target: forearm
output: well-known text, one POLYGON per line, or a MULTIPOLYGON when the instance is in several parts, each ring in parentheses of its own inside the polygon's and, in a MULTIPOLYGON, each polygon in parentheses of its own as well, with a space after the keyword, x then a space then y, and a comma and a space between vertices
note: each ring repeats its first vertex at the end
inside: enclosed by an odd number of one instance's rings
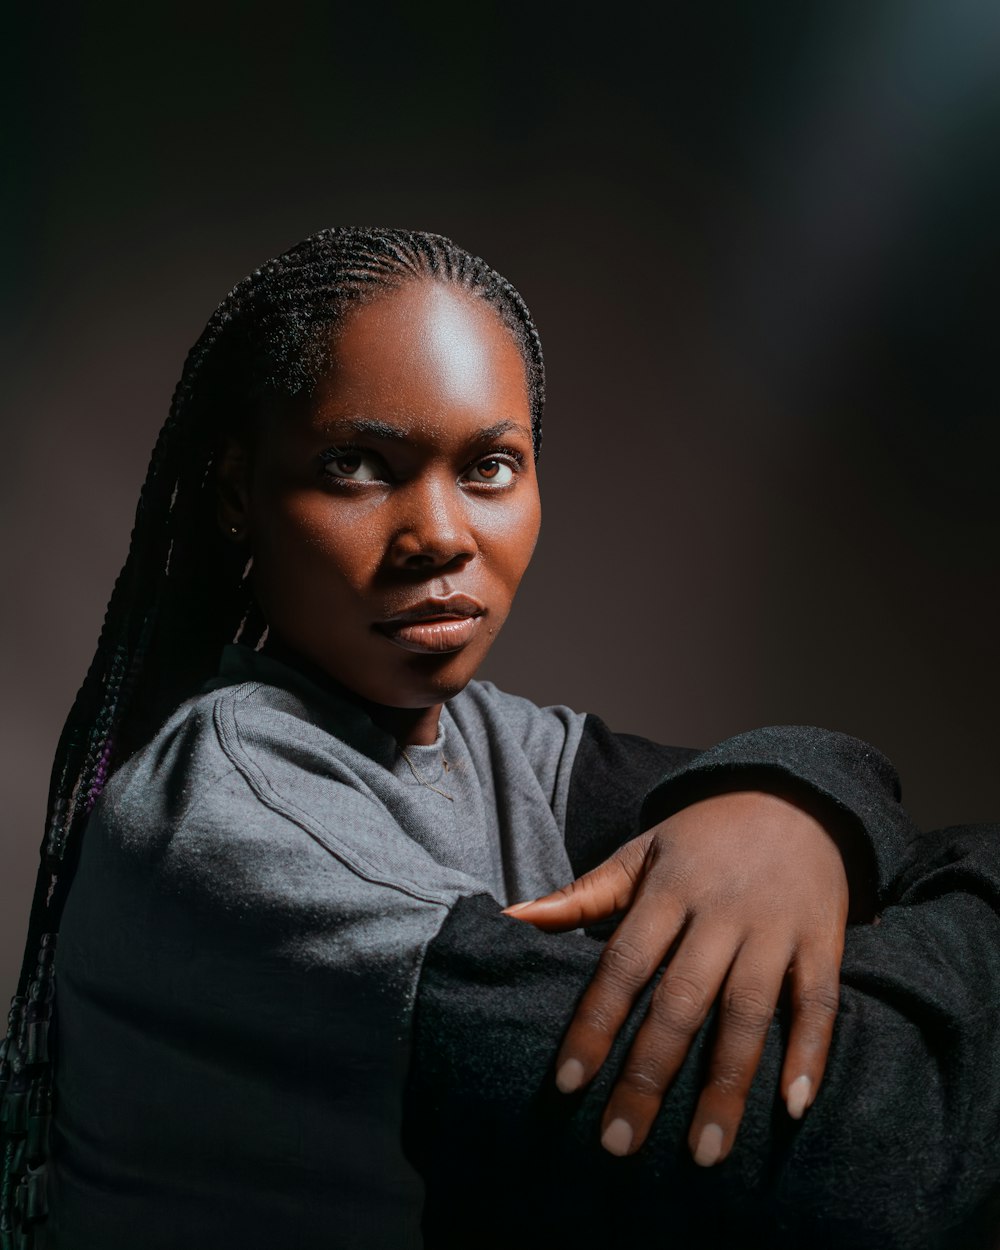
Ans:
POLYGON ((641 1001, 600 1075, 583 1093, 566 1098, 554 1089, 552 1061, 577 998, 592 975, 601 946, 575 935, 552 936, 503 920, 483 898, 461 901, 427 954, 416 1013, 415 1056, 408 1103, 407 1147, 428 1181, 428 1247, 443 1245, 461 1211, 486 1213, 496 1244, 542 1225, 585 1246, 669 1232, 671 1246, 694 1245, 709 1230, 744 1245, 971 1250, 1000 1180, 995 1144, 1000 1128, 1000 1065, 995 1055, 1000 978, 999 859, 996 834, 978 829, 929 841, 878 926, 855 927, 848 933, 842 1013, 819 1098, 799 1126, 785 1116, 777 1092, 786 1027, 780 1013, 771 1030, 735 1148, 723 1166, 705 1171, 694 1167, 686 1148, 686 1130, 703 1080, 709 1024, 703 1029, 644 1147, 627 1161, 610 1157, 599 1145, 600 1118, 613 1078, 646 1005, 641 1001))
POLYGON ((705 751, 665 746, 630 735, 613 733, 598 717, 587 716, 572 775, 567 808, 566 843, 574 870, 578 875, 594 867, 625 842, 680 809, 705 797, 736 789, 763 789, 794 798, 824 821, 843 852, 852 898, 851 919, 870 919, 914 857, 919 831, 901 804, 898 779, 890 762, 869 744, 844 734, 810 727, 768 727, 735 736, 705 751))

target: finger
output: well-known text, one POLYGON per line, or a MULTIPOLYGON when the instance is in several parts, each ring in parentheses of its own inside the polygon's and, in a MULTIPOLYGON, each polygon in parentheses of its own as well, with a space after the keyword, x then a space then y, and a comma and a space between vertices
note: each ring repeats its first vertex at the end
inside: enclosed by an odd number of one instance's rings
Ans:
POLYGON ((781 1090, 790 1116, 799 1120, 815 1098, 824 1073, 839 1007, 839 950, 834 961, 827 958, 811 960, 797 958, 789 975, 791 994, 792 1021, 787 1051, 782 1073, 781 1090))
POLYGON ((525 920, 544 930, 555 932, 578 928, 608 917, 628 907, 633 901, 638 883, 643 877, 648 838, 640 837, 626 844, 600 865, 562 888, 538 899, 517 904, 505 909, 504 913, 519 920, 525 920))
POLYGON ((635 1001, 649 982, 672 946, 686 919, 684 908, 680 901, 667 898, 660 889, 655 893, 639 891, 631 909, 606 944, 593 977, 578 1005, 559 1051, 556 1066, 556 1082, 563 1092, 571 1092, 590 1080, 602 1066, 635 1001))
POLYGON ((704 1022, 732 964, 739 943, 736 931, 693 921, 655 990, 644 1022, 637 1034, 602 1119, 602 1144, 614 1154, 632 1153, 641 1146, 658 1112, 665 1092, 686 1058, 692 1040, 704 1022))
POLYGON ((696 1163, 707 1167, 722 1160, 732 1148, 761 1055, 789 961, 788 950, 767 951, 762 957, 744 945, 735 959, 722 994, 716 1035, 706 1083, 698 1102, 689 1135, 689 1145, 696 1163))

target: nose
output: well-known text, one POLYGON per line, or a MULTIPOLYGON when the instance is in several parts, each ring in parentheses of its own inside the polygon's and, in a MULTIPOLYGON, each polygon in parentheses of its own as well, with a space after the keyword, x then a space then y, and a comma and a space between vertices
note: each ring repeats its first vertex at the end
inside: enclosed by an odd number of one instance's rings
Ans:
POLYGON ((411 483, 411 488, 401 493, 402 517, 389 545, 389 559, 394 568, 409 570, 435 569, 466 563, 478 553, 478 546, 468 512, 467 502, 456 482, 433 481, 420 484, 411 483))

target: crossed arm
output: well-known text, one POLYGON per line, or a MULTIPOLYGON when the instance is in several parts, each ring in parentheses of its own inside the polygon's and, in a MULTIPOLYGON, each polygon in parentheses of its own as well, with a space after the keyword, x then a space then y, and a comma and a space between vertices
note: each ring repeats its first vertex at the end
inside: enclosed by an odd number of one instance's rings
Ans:
POLYGON ((882 921, 849 926, 841 977, 844 991, 825 1076, 810 1110, 796 1122, 780 1101, 790 1022, 784 1003, 774 1013, 735 1142, 721 1167, 695 1167, 687 1134, 709 1073, 718 1010, 698 1030, 642 1146, 620 1159, 599 1144, 608 1097, 656 988, 645 985, 595 1076, 567 1095, 555 1086, 556 1062, 571 1017, 602 961, 603 942, 576 932, 549 934, 505 916, 495 898, 466 891, 468 879, 436 863, 372 797, 332 777, 328 733, 242 689, 205 705, 159 753, 139 756, 119 770, 95 811, 63 926, 57 984, 61 1034, 53 1219, 106 1247, 138 1244, 285 1244, 291 1227, 301 1245, 416 1245, 422 1197, 413 1165, 426 1185, 426 1248, 567 1242, 577 1250, 642 1238, 675 1248, 705 1244, 706 1232, 740 1246, 974 1250, 990 1230, 999 1178, 1000 1072, 995 1043, 1000 982, 1000 830, 958 831, 915 843, 879 756, 845 739, 759 732, 697 756, 592 734, 581 750, 565 828, 574 872, 585 872, 633 837, 714 790, 793 784, 830 804, 843 820, 847 879, 870 884, 882 921), (212 776, 211 785, 188 786, 186 769, 212 776), (171 787, 156 784, 172 760, 171 787))
POLYGON ((572 781, 568 837, 585 864, 602 850, 611 856, 548 897, 506 911, 551 933, 623 915, 605 947, 594 978, 581 1000, 557 1058, 557 1085, 567 1093, 593 1078, 642 989, 661 963, 668 963, 602 1120, 602 1142, 613 1154, 630 1154, 641 1146, 667 1089, 716 998, 721 1006, 708 1078, 688 1139, 696 1161, 706 1166, 725 1158, 733 1143, 771 1018, 783 993, 792 1020, 780 1089, 789 1114, 797 1120, 814 1101, 824 1070, 836 1014, 845 922, 873 919, 881 876, 888 876, 890 857, 899 865, 918 833, 900 806, 898 781, 889 762, 861 741, 828 731, 789 727, 752 731, 699 755, 612 733, 596 717, 588 717, 572 781))
MULTIPOLYGON (((1000 985, 1000 829, 953 830, 921 839, 898 808, 894 779, 879 756, 845 739, 842 760, 828 750, 795 767, 826 811, 861 902, 873 909, 846 930, 840 1010, 823 1085, 812 1084, 810 1111, 798 1122, 786 1110, 799 1069, 820 1070, 832 1022, 829 999, 794 988, 830 982, 830 969, 811 982, 796 955, 742 961, 739 954, 759 940, 767 947, 769 927, 718 947, 714 964, 704 959, 697 990, 688 970, 675 982, 676 966, 698 967, 697 907, 676 905, 678 879, 653 856, 640 844, 604 884, 647 881, 648 900, 626 886, 612 901, 640 911, 635 961, 607 957, 608 947, 575 934, 550 935, 506 919, 483 897, 460 902, 426 956, 416 1019, 416 1049, 408 1101, 408 1148, 428 1182, 427 1248, 460 1244, 462 1223, 490 1212, 481 1245, 559 1235, 580 1247, 655 1235, 663 1245, 684 1246, 712 1232, 743 1246, 972 1247, 989 1244, 1000 1177, 1000 1063, 994 1055, 1000 985), (707 1171, 691 1164, 707 1125, 723 1121, 724 1167, 707 1171), (720 967, 730 983, 745 975, 771 988, 747 1000, 729 993, 709 1012, 720 967), (688 915, 681 944, 658 983, 647 952, 668 945, 680 914, 688 915), (633 1121, 628 1160, 613 1159, 607 1132, 617 1118, 633 1121), (555 1079, 573 1056, 584 1070, 576 1092, 560 1093, 555 1079), (770 1019, 776 984, 787 974, 793 990, 770 1019), (640 914, 657 896, 668 905, 662 924, 640 914)), ((717 787, 728 769, 735 784, 750 777, 756 762, 729 745, 694 767, 717 787)), ((697 777, 682 769, 635 817, 643 822, 692 797, 697 777)), ((604 887, 591 883, 537 908, 560 914, 559 925, 591 916, 586 899, 604 887)), ((697 821, 697 802, 679 836, 693 846, 712 830, 697 821)), ((592 829, 574 864, 608 847, 592 829)), ((787 892, 772 859, 765 875, 782 906, 787 892)), ((827 920, 823 944, 844 925, 827 920)), ((601 780, 591 759, 587 776, 601 780)))
POLYGON ((717 1032, 705 1086, 693 1116, 688 1142, 696 1162, 706 1167, 722 1160, 731 1150, 772 1016, 786 984, 791 1021, 780 1089, 789 1114, 798 1120, 813 1102, 822 1077, 837 1012, 839 973, 848 907, 848 884, 842 856, 821 821, 790 800, 766 792, 740 791, 700 800, 628 842, 606 862, 556 894, 507 912, 553 933, 626 913, 602 952, 595 975, 582 996, 556 1059, 557 1086, 570 1094, 595 1076, 640 994, 661 964, 666 965, 602 1118, 602 1143, 613 1155, 633 1154, 644 1142, 664 1097, 715 1000, 720 1002, 717 1032))

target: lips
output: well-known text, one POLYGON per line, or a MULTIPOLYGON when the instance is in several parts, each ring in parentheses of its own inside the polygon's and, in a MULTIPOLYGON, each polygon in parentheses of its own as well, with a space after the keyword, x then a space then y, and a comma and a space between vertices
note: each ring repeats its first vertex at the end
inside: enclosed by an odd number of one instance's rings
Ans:
POLYGON ((458 592, 444 597, 430 597, 400 610, 384 620, 376 623, 375 628, 392 642, 406 650, 424 653, 444 653, 458 650, 467 645, 478 631, 481 619, 486 610, 485 604, 473 597, 458 592))

